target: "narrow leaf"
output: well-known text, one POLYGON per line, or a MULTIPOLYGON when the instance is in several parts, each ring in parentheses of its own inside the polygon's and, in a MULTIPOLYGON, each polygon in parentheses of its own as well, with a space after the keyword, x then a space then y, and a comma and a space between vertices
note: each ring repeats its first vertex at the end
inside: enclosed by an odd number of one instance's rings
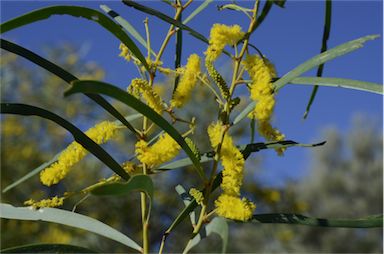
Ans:
MULTIPOLYGON (((327 50, 327 42, 329 38, 331 25, 332 4, 332 0, 325 0, 325 5, 326 3, 325 10, 324 31, 323 30, 322 46, 320 52, 321 53, 322 53, 327 50)), ((318 84, 313 87, 309 101, 306 107, 306 110, 304 114, 303 118, 306 119, 310 110, 312 104, 316 96, 318 89, 318 84)), ((316 77, 321 77, 323 73, 324 64, 322 64, 318 66, 317 73, 316 77)))
MULTIPOLYGON (((264 143, 261 142, 257 143, 253 143, 239 146, 244 157, 246 160, 250 155, 251 153, 266 149, 271 149, 286 148, 298 146, 299 147, 313 147, 320 146, 326 144, 323 142, 312 144, 304 144, 300 143, 290 140, 285 141, 280 141, 264 143)), ((183 158, 163 165, 156 169, 154 169, 154 172, 158 172, 181 168, 183 167, 192 165, 192 161, 188 158, 183 158)), ((210 151, 201 155, 200 163, 204 163, 210 161, 212 161, 215 154, 214 151, 210 151)))
POLYGON ((296 224, 308 226, 330 227, 349 228, 368 228, 383 227, 383 215, 377 215, 371 216, 355 219, 325 219, 308 217, 303 215, 295 214, 278 213, 276 214, 258 214, 254 215, 250 222, 255 223, 267 223, 290 224, 296 224))
POLYGON ((1 253, 98 253, 94 251, 87 248, 72 245, 64 244, 29 244, 31 245, 26 245, 13 247, 5 249, 0 250, 1 253))
POLYGON ((282 8, 284 8, 284 7, 286 0, 272 0, 273 4, 274 4, 282 8))
POLYGON ((220 217, 216 217, 202 229, 200 233, 195 236, 185 249, 184 252, 185 253, 189 252, 194 246, 198 245, 201 240, 208 237, 209 236, 214 233, 220 236, 220 237, 222 241, 222 248, 221 253, 226 253, 227 246, 228 242, 229 231, 228 226, 226 219, 220 217))
MULTIPOLYGON (((1 48, 18 55, 40 66, 46 70, 57 76, 69 84, 73 81, 79 79, 73 75, 55 64, 27 49, 20 46, 16 44, 0 38, 0 46, 1 48)), ((129 130, 136 134, 136 132, 132 125, 109 103, 102 97, 98 95, 90 94, 85 94, 90 98, 102 107, 113 116, 117 119, 121 121, 129 130)))
MULTIPOLYGON (((182 49, 183 39, 182 41, 183 37, 182 29, 177 29, 176 36, 175 58, 174 66, 175 70, 181 66, 182 49)), ((179 82, 180 77, 179 75, 175 75, 174 85, 173 92, 175 92, 179 82)), ((182 19, 182 14, 180 14, 178 21, 180 22, 182 19)))
POLYGON ((130 238, 109 226, 97 220, 87 216, 72 212, 60 209, 52 208, 42 208, 35 210, 30 207, 15 207, 9 204, 1 203, 0 206, 0 217, 6 219, 26 220, 33 221, 43 221, 56 223, 73 227, 81 229, 98 234, 105 237, 121 243, 127 246, 136 250, 141 251, 141 247, 135 242, 130 238))
POLYGON ((206 178, 199 161, 194 154, 178 131, 160 115, 148 106, 125 91, 112 85, 103 82, 95 81, 74 81, 72 87, 65 92, 65 97, 77 93, 98 93, 106 95, 118 100, 131 107, 150 119, 152 121, 171 136, 182 148, 190 158, 195 166, 195 168, 202 179, 206 178))
MULTIPOLYGON (((347 42, 324 52, 312 58, 301 64, 295 68, 273 83, 276 92, 290 82, 295 78, 306 72, 314 67, 341 56, 345 54, 349 53, 362 47, 364 43, 370 40, 373 40, 379 37, 379 35, 367 35, 369 36, 362 37, 358 39, 347 42)), ((243 119, 252 111, 255 106, 255 102, 252 102, 234 119, 233 124, 236 124, 243 119)))
POLYGON ((212 2, 214 1, 212 0, 205 0, 202 4, 193 11, 183 22, 183 24, 187 24, 190 21, 197 15, 202 11, 212 2))
POLYGON ((15 114, 19 115, 30 116, 35 115, 52 121, 59 125, 70 132, 73 136, 76 142, 77 142, 94 155, 107 166, 117 174, 123 178, 123 179, 128 180, 129 176, 121 167, 105 150, 86 135, 82 131, 72 124, 59 116, 51 112, 44 109, 25 104, 1 103, 1 114, 15 114))
MULTIPOLYGON (((183 201, 183 202, 186 207, 191 203, 193 199, 190 195, 190 194, 186 192, 186 191, 182 185, 177 185, 175 188, 176 191, 179 195, 183 201)), ((192 225, 195 226, 196 224, 196 218, 195 213, 194 211, 190 213, 190 220, 192 225)))
MULTIPOLYGON (((49 161, 42 164, 25 175, 17 180, 6 187, 4 189, 1 193, 5 193, 10 190, 39 173, 39 172, 48 167, 55 162, 56 162, 58 157, 62 151, 58 153, 50 160, 49 161)), ((140 114, 135 114, 126 117, 124 118, 128 121, 132 121, 142 117, 142 115, 140 114)), ((115 121, 116 124, 121 124, 121 122, 119 121, 115 121)))
POLYGON ((306 85, 311 85, 316 84, 314 85, 321 86, 338 87, 352 89, 379 94, 383 95, 383 86, 384 85, 370 82, 339 78, 312 77, 298 77, 289 82, 291 84, 306 85))
POLYGON ((136 175, 131 177, 129 181, 122 183, 115 183, 105 184, 97 187, 91 190, 92 195, 102 196, 113 195, 113 196, 126 195, 134 191, 144 192, 146 194, 152 199, 154 190, 153 183, 150 177, 146 175, 136 175))
MULTIPOLYGON (((121 17, 118 13, 111 9, 106 5, 100 5, 100 8, 116 21, 117 23, 131 35, 141 44, 146 48, 147 47, 146 42, 145 40, 137 30, 125 19, 121 17)), ((155 56, 155 54, 153 50, 151 48, 151 54, 155 56)))
POLYGON ((138 58, 145 68, 149 71, 149 67, 144 57, 133 41, 129 37, 122 29, 119 25, 116 24, 101 12, 89 8, 77 6, 51 6, 36 10, 13 19, 5 22, 0 25, 0 29, 1 33, 4 33, 25 25, 33 23, 42 20, 47 19, 53 15, 72 15, 70 16, 85 18, 94 22, 98 23, 100 25, 112 34, 128 47, 133 54, 138 58))

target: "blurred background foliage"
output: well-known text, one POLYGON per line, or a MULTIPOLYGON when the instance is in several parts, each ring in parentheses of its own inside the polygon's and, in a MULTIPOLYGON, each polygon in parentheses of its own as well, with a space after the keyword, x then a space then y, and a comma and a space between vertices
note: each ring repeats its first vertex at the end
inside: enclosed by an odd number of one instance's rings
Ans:
MULTIPOLYGON (((383 137, 381 124, 358 114, 350 130, 326 129, 318 140, 327 140, 327 144, 311 152, 310 172, 299 180, 286 182, 283 187, 266 186, 254 179, 263 169, 262 152, 253 156, 249 162, 244 190, 257 204, 257 213, 280 212, 295 213, 326 218, 351 218, 382 213, 382 183, 383 137)), ((293 252, 382 252, 382 229, 347 229, 307 227, 301 226, 240 224, 232 223, 228 252, 263 252, 270 253, 293 252)), ((86 97, 79 95, 64 99, 62 95, 67 85, 55 76, 12 54, 1 51, 1 102, 23 102, 48 109, 71 121, 84 130, 105 119, 114 120, 86 97)), ((1 119, 1 190, 41 164, 49 160, 73 141, 72 137, 58 126, 40 118, 3 115, 1 119)), ((67 227, 47 223, 10 220, 1 220, 1 247, 5 248, 28 243, 65 243, 84 246, 102 252, 127 252, 125 247, 113 241, 67 227)), ((63 208, 91 216, 119 230, 140 242, 141 232, 139 194, 129 196, 109 198, 75 196, 66 201, 63 208)), ((40 199, 62 194, 67 191, 77 191, 112 174, 96 159, 90 154, 74 168, 65 180, 50 188, 44 187, 36 176, 2 195, 2 202, 22 206, 24 201, 31 198, 40 199)), ((153 178, 156 189, 150 228, 152 250, 157 251, 162 234, 183 207, 183 203, 173 188, 180 182, 186 190, 196 185, 192 170, 185 169, 160 174, 153 178)), ((55 47, 46 47, 46 57, 80 78, 102 80, 105 72, 95 63, 83 60, 84 49, 69 44, 62 44, 55 47)), ((205 128, 216 116, 214 98, 204 86, 198 86, 190 104, 179 115, 187 120, 196 117, 197 127, 193 138, 203 153, 209 150, 205 128)), ((135 139, 124 129, 115 140, 103 146, 121 163, 127 160, 132 154, 135 139)), ((177 230, 168 237, 165 252, 178 252, 187 240, 189 235, 178 232, 191 232, 191 225, 185 220, 177 230)), ((220 249, 220 238, 214 235, 204 240, 192 252, 215 252, 220 249)), ((173 84, 172 76, 155 85, 158 92, 165 97, 170 94, 173 84)), ((238 140, 249 134, 249 122, 245 121, 231 133, 238 140)), ((121 104, 114 104, 123 115, 135 113, 121 104)), ((160 130, 154 130, 154 136, 160 130)))

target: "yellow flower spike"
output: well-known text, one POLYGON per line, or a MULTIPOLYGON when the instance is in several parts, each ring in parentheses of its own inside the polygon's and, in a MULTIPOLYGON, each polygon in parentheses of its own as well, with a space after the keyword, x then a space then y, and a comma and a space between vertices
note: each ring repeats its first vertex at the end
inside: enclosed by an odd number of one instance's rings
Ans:
POLYGON ((171 101, 171 106, 174 107, 180 108, 186 104, 189 101, 191 93, 196 84, 198 79, 198 75, 200 74, 200 59, 198 55, 196 54, 192 54, 188 59, 185 69, 178 85, 171 101))
MULTIPOLYGON (((44 185, 51 186, 52 184, 56 184, 66 176, 70 170, 72 166, 77 163, 87 155, 88 151, 84 148, 77 142, 72 142, 66 149, 62 151, 58 157, 57 162, 54 163, 47 168, 40 172, 40 180, 44 185)), ((85 133, 87 136, 98 144, 102 144, 106 142, 112 138, 117 132, 119 126, 115 122, 103 121, 86 131, 85 133)))
MULTIPOLYGON (((223 193, 216 202, 216 205, 218 209, 217 213, 221 216, 228 218, 240 220, 244 220, 247 218, 246 214, 252 215, 253 210, 255 207, 251 202, 244 199, 240 199, 240 189, 243 181, 245 160, 239 149, 235 146, 231 137, 227 132, 224 136, 220 152, 220 159, 224 169, 223 168, 222 174, 223 176, 221 186, 223 193), (230 212, 231 208, 233 210, 239 209, 236 207, 239 206, 240 212, 234 214, 230 212), (228 205, 224 204, 229 201, 228 205)), ((216 149, 221 141, 224 129, 225 128, 220 121, 216 123, 212 123, 208 128, 208 134, 213 148, 216 149)))
POLYGON ((56 207, 61 206, 63 205, 64 197, 60 197, 56 196, 50 199, 45 199, 38 201, 36 201, 32 199, 30 199, 24 202, 24 206, 25 205, 31 206, 35 208, 50 207, 56 207))
POLYGON ((162 101, 160 97, 153 89, 148 83, 146 80, 136 78, 132 80, 130 85, 127 89, 127 91, 136 97, 140 97, 139 96, 140 93, 144 99, 147 103, 149 107, 150 107, 159 114, 161 114, 164 109, 164 107, 162 101))
POLYGON ((128 47, 122 43, 120 43, 119 48, 121 50, 121 54, 120 52, 119 56, 124 58, 125 60, 130 61, 132 60, 132 57, 130 51, 128 47))
MULTIPOLYGON (((272 83, 272 79, 277 76, 274 66, 268 59, 255 55, 247 55, 247 56, 243 63, 252 80, 252 83, 250 87, 250 98, 257 103, 254 109, 248 116, 257 120, 258 128, 259 133, 268 140, 279 141, 284 140, 284 135, 276 129, 272 127, 270 123, 274 109, 275 103, 274 92, 272 83)), ((284 150, 285 149, 275 149, 281 156, 284 150)))
POLYGON ((234 220, 243 221, 247 221, 252 218, 253 212, 256 207, 257 206, 245 198, 236 197, 225 194, 221 194, 215 202, 216 212, 219 216, 234 220))
POLYGON ((190 195, 196 200, 197 204, 202 205, 204 200, 204 197, 202 192, 194 188, 191 188, 189 192, 190 195))
POLYGON ((215 61, 219 57, 223 50, 226 45, 236 45, 240 39, 244 37, 245 33, 241 31, 241 27, 237 25, 229 26, 222 24, 214 24, 211 29, 210 34, 209 46, 206 52, 205 51, 206 57, 209 61, 215 61))
POLYGON ((177 142, 173 138, 167 134, 162 134, 164 135, 160 136, 157 142, 149 147, 147 142, 143 140, 139 140, 136 144, 136 150, 137 158, 143 163, 151 167, 157 166, 174 158, 179 152, 181 148, 177 142))
POLYGON ((124 162, 122 166, 125 171, 129 174, 134 173, 136 170, 135 164, 133 162, 127 161, 125 162, 124 162))

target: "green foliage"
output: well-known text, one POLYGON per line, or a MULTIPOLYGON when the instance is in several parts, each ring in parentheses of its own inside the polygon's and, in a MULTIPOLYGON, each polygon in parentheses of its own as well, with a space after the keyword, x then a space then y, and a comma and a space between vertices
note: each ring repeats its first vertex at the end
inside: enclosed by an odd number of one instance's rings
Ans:
MULTIPOLYGON (((81 229, 101 235, 143 253, 152 252, 151 246, 160 244, 159 254, 163 252, 168 237, 178 228, 184 232, 176 238, 187 241, 183 253, 198 249, 200 241, 214 233, 218 234, 222 241, 222 253, 226 251, 230 232, 227 222, 240 220, 248 224, 296 224, 310 226, 360 228, 381 227, 384 220, 381 215, 361 215, 338 219, 321 219, 300 214, 304 209, 298 205, 292 213, 281 212, 253 214, 254 204, 241 197, 240 188, 243 180, 244 160, 250 160, 250 154, 266 149, 275 149, 281 152, 290 147, 320 147, 326 143, 304 144, 290 140, 272 139, 275 141, 253 143, 257 123, 258 130, 263 127, 276 132, 270 125, 260 126, 261 119, 257 118, 251 123, 251 143, 240 146, 234 145, 230 132, 236 127, 241 135, 244 131, 239 122, 258 106, 260 101, 255 101, 251 86, 251 102, 243 111, 244 101, 235 95, 235 89, 241 84, 254 83, 255 78, 265 78, 262 85, 269 88, 259 93, 271 99, 263 111, 272 112, 275 100, 269 86, 273 87, 275 93, 288 83, 343 87, 382 94, 382 86, 374 83, 336 78, 320 78, 324 63, 358 49, 367 41, 376 39, 378 35, 370 35, 348 42, 326 51, 330 28, 331 1, 327 1, 326 17, 321 54, 306 61, 272 83, 273 71, 267 60, 260 62, 268 68, 267 78, 256 71, 246 70, 243 63, 249 47, 255 47, 248 42, 256 28, 264 21, 273 5, 284 7, 285 1, 265 1, 261 14, 258 13, 260 2, 256 0, 252 9, 235 4, 224 5, 219 8, 240 11, 251 19, 247 32, 233 32, 237 27, 225 27, 227 35, 209 39, 185 24, 206 8, 211 1, 207 0, 194 10, 183 23, 182 13, 189 5, 178 0, 174 3, 167 1, 176 11, 174 18, 154 9, 134 1, 123 0, 123 4, 162 20, 171 25, 157 55, 150 46, 148 29, 147 42, 129 22, 105 5, 100 7, 115 20, 95 10, 77 6, 53 6, 34 11, 3 23, 0 28, 2 33, 57 15, 65 14, 94 21, 121 41, 128 49, 128 54, 123 56, 135 64, 148 87, 132 87, 142 91, 132 94, 110 84, 100 81, 103 77, 78 78, 63 68, 16 44, 2 39, 1 48, 21 56, 42 67, 71 85, 64 94, 69 101, 68 96, 79 92, 87 95, 129 129, 135 135, 119 140, 125 150, 128 144, 131 156, 128 160, 132 168, 141 172, 131 177, 111 154, 118 154, 113 149, 107 152, 73 124, 46 108, 56 107, 51 88, 45 91, 44 96, 53 100, 50 105, 43 107, 14 103, 1 103, 1 114, 34 115, 51 120, 70 132, 76 141, 102 161, 107 167, 119 175, 100 180, 100 175, 94 175, 83 169, 77 174, 84 174, 75 181, 69 183, 71 192, 64 192, 63 198, 68 199, 84 196, 73 205, 72 213, 66 209, 44 208, 37 210, 25 207, 15 207, 5 203, 1 203, 1 218, 15 220, 52 222, 81 229), (208 109, 209 114, 196 129, 194 116, 204 114, 200 108, 190 112, 171 108, 154 90, 155 80, 158 70, 170 74, 169 80, 174 79, 173 92, 182 86, 178 77, 186 72, 180 68, 183 49, 182 34, 184 30, 205 43, 216 46, 218 51, 231 56, 233 67, 231 83, 227 83, 210 61, 206 67, 208 73, 221 91, 225 101, 221 101, 216 90, 204 71, 195 70, 195 75, 201 84, 216 96, 217 104, 208 109), (170 184, 182 182, 184 186, 197 186, 204 198, 198 202, 188 195, 181 185, 176 186, 177 193, 182 197, 185 206, 181 211, 163 208, 169 204, 156 201, 171 198, 165 189, 170 184), (164 165, 144 162, 143 156, 152 156, 152 160, 164 161, 158 156, 168 156, 161 152, 178 148, 161 146, 162 133, 168 133, 189 157, 177 159, 164 165), (170 39, 176 33, 175 70, 162 67, 161 58, 170 39), (166 211, 171 215, 166 223, 160 220, 157 226, 152 226, 155 237, 149 238, 149 229, 152 207, 166 211), (140 113, 136 117, 126 118, 100 95, 106 95, 128 106, 125 111, 132 109, 140 113), (221 184, 224 195, 230 196, 244 207, 234 207, 226 203, 219 207, 216 190, 221 184), (83 208, 88 216, 73 211, 89 198, 98 198, 94 205, 97 209, 83 208), (216 115, 219 121, 215 123, 220 131, 209 133, 212 148, 206 140, 206 126, 216 120, 216 115), (148 49, 147 60, 123 29, 148 49), (192 166, 200 178, 192 178, 183 170, 164 173, 173 169, 187 169, 192 166), (319 65, 318 77, 299 77, 304 73, 319 65), (115 224, 123 225, 121 230, 117 230, 100 221, 109 218, 115 224), (151 107, 151 100, 159 99, 162 109, 160 113, 151 107), (180 178, 162 182, 164 175, 177 172, 180 178), (136 213, 141 212, 141 235, 135 233, 140 231, 132 221, 138 221, 136 213), (128 121, 142 117, 140 128, 128 121), (189 216, 193 228, 186 228, 183 222, 189 216), (220 46, 234 46, 233 55, 220 46), (248 83, 243 77, 245 70, 253 81, 248 83), (136 237, 142 239, 142 246, 135 242, 136 237), (125 212, 124 216, 113 216, 118 212, 125 212), (132 192, 141 191, 140 199, 132 192), (131 146, 136 140, 136 153, 131 146), (199 141, 196 145, 188 135, 199 141), (134 206, 129 198, 140 205, 134 206), (133 238, 120 231, 127 231, 133 238), (92 218, 96 213, 100 220, 92 218), (230 117, 236 115, 232 124, 230 117), (227 191, 234 188, 234 194, 227 191), (201 153, 202 148, 209 153, 201 153), (106 205, 99 204, 108 201, 106 205)), ((9 251, 70 251, 81 252, 87 250, 74 246, 53 244, 49 245, 23 246, 9 251)), ((29 179, 56 160, 57 156, 50 160, 41 156, 34 165, 48 161, 4 189, 5 192, 29 179)), ((268 196, 268 190, 255 189, 255 193, 262 196, 268 205, 275 204, 280 197, 278 192, 268 196)), ((18 160, 18 148, 8 157, 8 166, 19 168, 13 164, 18 160)), ((8 126, 8 131, 4 136, 9 140, 16 140, 12 126, 8 126)), ((12 78, 15 83, 20 79, 28 80, 20 69, 12 78)), ((87 163, 85 169, 93 168, 99 173, 102 168, 87 163)), ((2 98, 16 98, 14 89, 2 98)), ((42 142, 37 138, 31 142, 30 147, 42 142)), ((364 148, 356 152, 356 158, 364 152, 364 148)), ((24 133, 26 129, 20 128, 19 133, 24 133)), ((30 194, 23 193, 22 200, 30 194)), ((61 187, 61 183, 50 188, 61 187)), ((96 240, 98 246, 104 246, 96 240)), ((58 141, 63 144, 63 137, 58 141)), ((272 115, 265 117, 270 120, 272 115)), ((8 155, 2 153, 3 158, 8 155)))

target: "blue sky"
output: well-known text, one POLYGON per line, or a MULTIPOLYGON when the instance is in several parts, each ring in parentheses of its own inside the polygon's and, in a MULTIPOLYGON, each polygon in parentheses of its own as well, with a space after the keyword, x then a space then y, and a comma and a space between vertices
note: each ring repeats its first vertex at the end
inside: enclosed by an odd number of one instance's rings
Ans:
MULTIPOLYGON (((321 87, 308 119, 302 121, 302 116, 312 88, 307 86, 287 86, 280 90, 277 99, 275 125, 285 133, 287 138, 305 143, 322 141, 321 130, 328 126, 334 126, 341 130, 348 130, 351 125, 351 120, 356 111, 365 114, 382 124, 382 97, 378 95, 352 90, 321 87)), ((324 1, 292 1, 288 0, 284 9, 274 6, 267 18, 252 36, 251 43, 257 46, 276 66, 279 76, 283 75, 304 61, 319 53, 323 31, 324 13, 324 1)), ((383 43, 382 36, 383 26, 382 1, 334 1, 333 6, 331 33, 327 48, 370 34, 380 34, 381 38, 369 42, 361 49, 327 63, 322 76, 346 78, 368 81, 382 84, 383 74, 382 69, 383 43)), ((137 75, 136 69, 119 58, 118 40, 96 24, 87 20, 64 16, 54 16, 47 20, 42 21, 5 33, 2 37, 13 41, 39 54, 44 55, 43 45, 55 45, 64 41, 80 45, 86 44, 90 49, 85 58, 96 62, 106 70, 105 81, 124 87, 137 75)), ((116 1, 1 1, 1 16, 2 22, 35 9, 53 5, 78 5, 98 9, 100 4, 106 4, 130 22, 144 35, 143 19, 147 16, 116 1)), ((274 152, 264 152, 265 158, 264 167, 268 169, 259 175, 259 180, 267 184, 280 184, 284 179, 297 177, 307 170, 309 154, 307 149, 294 148, 287 150, 285 157, 277 157, 274 152)), ((217 0, 191 21, 188 25, 197 30, 207 37, 212 23, 238 24, 247 30, 248 20, 244 15, 231 11, 217 11, 216 5, 225 3, 217 0)), ((150 15, 149 20, 152 42, 156 52, 159 48, 169 25, 150 15)), ((206 48, 205 44, 186 34, 184 40, 183 64, 191 53, 202 54, 206 48)), ((174 11, 167 4, 146 0, 143 4, 162 11, 172 16, 174 11)), ((164 55, 164 64, 173 67, 174 47, 172 42, 164 55)), ((198 1, 187 9, 188 14, 202 2, 198 1)), ((305 74, 305 76, 315 76, 316 69, 305 74)), ((253 3, 238 1, 243 5, 250 7, 253 3)), ((224 63, 223 57, 220 62, 224 63)))

